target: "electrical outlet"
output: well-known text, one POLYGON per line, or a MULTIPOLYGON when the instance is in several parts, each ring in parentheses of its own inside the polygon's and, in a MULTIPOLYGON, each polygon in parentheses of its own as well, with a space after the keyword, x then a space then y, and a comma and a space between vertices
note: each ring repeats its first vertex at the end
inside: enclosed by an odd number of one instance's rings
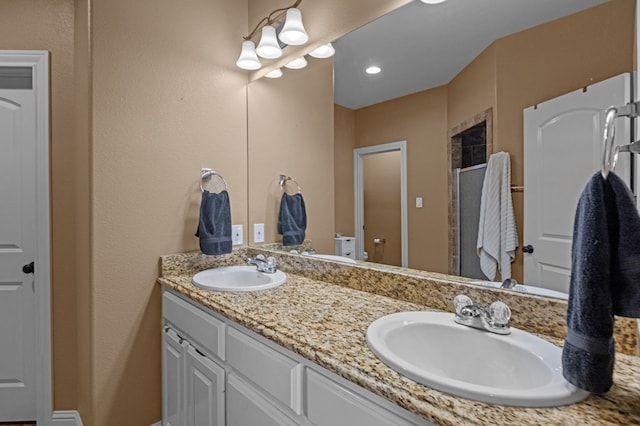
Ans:
POLYGON ((253 239, 254 243, 259 243, 264 242, 264 224, 262 223, 255 223, 254 226, 253 235, 253 239))
POLYGON ((243 225, 241 224, 239 225, 232 225, 232 244, 235 245, 242 245, 243 243, 243 225))

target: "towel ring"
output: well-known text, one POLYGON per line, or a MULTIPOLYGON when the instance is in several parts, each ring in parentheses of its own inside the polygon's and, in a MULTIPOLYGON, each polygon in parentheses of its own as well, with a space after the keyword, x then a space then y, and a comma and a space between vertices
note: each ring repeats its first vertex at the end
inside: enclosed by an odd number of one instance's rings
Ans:
POLYGON ((301 189, 299 185, 296 180, 292 178, 285 175, 281 174, 278 181, 280 187, 283 192, 286 192, 286 183, 287 181, 291 181, 296 184, 298 194, 301 194, 301 189))
POLYGON ((614 170, 617 161, 618 155, 620 149, 616 143, 615 145, 615 119, 618 115, 618 111, 616 107, 608 107, 605 112, 604 137, 603 156, 602 160, 601 173, 602 177, 606 179, 609 172, 614 170))
POLYGON ((202 192, 206 191, 204 188, 205 184, 211 182, 214 176, 219 178, 223 185, 223 188, 217 192, 220 192, 227 189, 227 184, 224 178, 219 174, 213 170, 209 168, 202 168, 201 171, 200 187, 202 192))

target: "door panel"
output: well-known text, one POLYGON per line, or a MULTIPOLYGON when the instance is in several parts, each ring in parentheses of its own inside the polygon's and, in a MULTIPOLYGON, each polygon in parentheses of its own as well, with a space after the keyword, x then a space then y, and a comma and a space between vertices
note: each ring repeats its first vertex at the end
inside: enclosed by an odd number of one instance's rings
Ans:
MULTIPOLYGON (((611 105, 623 105, 630 101, 630 75, 623 74, 592 85, 585 91, 579 90, 542 103, 524 110, 524 143, 525 161, 524 168, 525 190, 524 245, 533 245, 534 253, 524 254, 524 278, 526 284, 568 292, 570 275, 573 222, 578 199, 587 182, 593 174, 599 171, 602 159, 604 110, 611 105)), ((617 122, 616 142, 621 145, 629 142, 629 120, 622 119, 617 122)), ((615 172, 628 182, 630 177, 629 166, 629 155, 620 154, 615 172)))
POLYGON ((34 261, 36 242, 36 137, 35 94, 34 90, 10 89, 0 89, 0 343, 0 421, 36 420, 35 374, 36 344, 35 321, 35 289, 34 274, 24 273, 22 269, 24 265, 34 261))

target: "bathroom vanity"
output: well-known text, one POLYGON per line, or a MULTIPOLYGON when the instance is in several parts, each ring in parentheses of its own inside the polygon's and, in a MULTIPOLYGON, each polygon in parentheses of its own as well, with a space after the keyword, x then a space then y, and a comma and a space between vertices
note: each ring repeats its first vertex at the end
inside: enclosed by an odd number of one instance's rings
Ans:
POLYGON ((344 425, 574 424, 640 424, 640 358, 631 354, 637 351, 637 322, 622 320, 616 333, 619 346, 613 388, 605 397, 592 396, 575 405, 553 408, 520 408, 492 405, 452 396, 421 385, 395 372, 380 361, 369 349, 365 340, 367 326, 376 319, 395 312, 426 310, 452 310, 450 294, 465 292, 482 304, 500 298, 512 307, 515 327, 524 328, 556 344, 561 344, 563 302, 526 295, 503 292, 466 284, 444 275, 419 273, 410 270, 343 264, 282 253, 278 255, 278 267, 287 273, 287 282, 278 288, 252 293, 213 292, 195 287, 191 281, 195 272, 218 266, 241 264, 243 258, 261 252, 256 249, 242 249, 230 255, 214 258, 195 253, 164 256, 159 281, 163 288, 163 415, 165 424, 287 425, 291 424, 344 425), (540 310, 539 318, 532 318, 533 309, 540 310))

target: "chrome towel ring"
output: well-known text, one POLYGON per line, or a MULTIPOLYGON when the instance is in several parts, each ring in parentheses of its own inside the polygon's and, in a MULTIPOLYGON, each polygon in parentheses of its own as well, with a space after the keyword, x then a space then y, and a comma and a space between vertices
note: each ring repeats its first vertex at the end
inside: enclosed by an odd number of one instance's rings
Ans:
POLYGON ((205 190, 205 186, 210 183, 213 183, 213 177, 217 177, 219 182, 221 182, 223 186, 222 189, 211 191, 208 192, 219 192, 227 190, 227 184, 224 178, 219 174, 213 170, 209 168, 201 168, 200 188, 203 193, 205 190))
POLYGON ((299 185, 296 180, 290 177, 283 174, 281 174, 278 181, 280 187, 283 192, 286 192, 286 182, 289 181, 293 182, 296 185, 297 189, 297 193, 301 194, 301 189, 299 185))

